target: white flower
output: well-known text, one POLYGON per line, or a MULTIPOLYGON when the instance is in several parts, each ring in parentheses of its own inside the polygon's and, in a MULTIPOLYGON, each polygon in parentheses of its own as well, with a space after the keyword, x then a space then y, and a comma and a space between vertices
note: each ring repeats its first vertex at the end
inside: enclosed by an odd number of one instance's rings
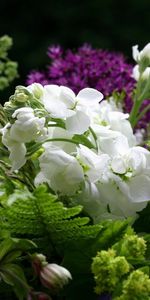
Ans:
POLYGON ((141 75, 141 79, 146 80, 150 79, 150 67, 147 67, 141 75))
POLYGON ((89 115, 91 122, 91 127, 92 125, 93 124, 101 125, 105 126, 109 125, 107 119, 109 112, 116 111, 122 111, 122 108, 120 106, 116 106, 116 104, 112 96, 111 98, 110 96, 109 100, 104 100, 99 103, 96 104, 90 107, 90 109, 86 109, 86 113, 89 115))
POLYGON ((45 122, 45 118, 39 118, 34 116, 34 112, 32 108, 28 107, 24 107, 19 109, 18 109, 13 113, 12 117, 17 119, 16 120, 13 124, 8 123, 1 131, 2 133, 2 140, 3 144, 7 147, 10 152, 10 156, 9 157, 12 163, 12 171, 16 170, 20 168, 24 165, 26 161, 26 157, 25 156, 27 151, 26 148, 25 143, 27 143, 33 141, 39 141, 45 139, 47 135, 47 130, 44 126, 45 122))
POLYGON ((74 92, 70 89, 66 87, 62 86, 52 85, 45 85, 44 88, 44 92, 42 98, 43 103, 47 111, 50 113, 51 117, 56 118, 64 118, 69 117, 75 114, 74 110, 73 109, 75 105, 76 101, 75 100, 75 96, 74 92))
POLYGON ((99 155, 97 154, 93 151, 86 147, 82 145, 80 145, 80 147, 78 149, 78 154, 77 156, 80 163, 83 168, 85 174, 88 178, 89 182, 94 183, 98 181, 99 180, 106 180, 107 173, 106 172, 110 158, 109 157, 107 154, 103 154, 99 155))
MULTIPOLYGON (((114 156, 111 162, 111 168, 114 173, 115 174, 111 174, 111 180, 114 184, 112 183, 113 188, 116 187, 115 189, 118 190, 118 193, 122 193, 127 201, 126 205, 129 205, 129 202, 135 205, 133 207, 136 213, 140 207, 146 206, 146 204, 150 199, 150 177, 149 173, 150 169, 150 152, 142 147, 133 147, 128 150, 128 152, 123 155, 114 156), (137 203, 137 208, 136 206, 137 203)), ((119 202, 121 197, 118 195, 119 202)), ((103 184, 103 190, 105 187, 103 184)), ((125 204, 125 199, 123 203, 125 204)))
POLYGON ((51 117, 56 118, 63 118, 66 122, 66 128, 70 133, 77 134, 81 134, 85 132, 89 128, 90 124, 90 119, 86 111, 90 107, 98 103, 103 98, 102 94, 98 91, 90 88, 86 88, 80 91, 76 97, 74 93, 71 89, 64 86, 50 85, 45 85, 44 88, 44 92, 42 98, 42 100, 46 110, 49 112, 51 117))
POLYGON ((9 130, 10 124, 7 124, 2 130, 2 143, 7 147, 10 152, 9 158, 12 163, 12 171, 17 170, 23 166, 25 164, 26 160, 25 156, 26 154, 26 148, 24 144, 16 141, 11 138, 10 133, 10 128, 9 130))
POLYGON ((34 116, 34 112, 32 108, 28 107, 23 107, 19 109, 18 109, 13 113, 12 117, 17 119, 12 125, 10 129, 10 134, 11 138, 15 140, 15 141, 27 143, 27 142, 31 142, 33 140, 37 140, 40 138, 45 137, 47 133, 47 129, 45 128, 44 127, 45 123, 45 119, 44 117, 40 118, 34 116))
POLYGON ((130 114, 126 114, 119 110, 121 108, 118 108, 112 98, 110 102, 106 101, 102 101, 99 105, 95 107, 95 111, 93 107, 90 113, 91 125, 91 126, 94 130, 96 124, 97 125, 102 126, 100 127, 110 129, 113 131, 117 131, 122 133, 123 135, 127 137, 129 145, 133 147, 136 143, 136 139, 133 133, 133 131, 130 123, 128 119, 129 115, 130 114))
MULTIPOLYGON (((108 213, 107 215, 107 219, 110 218, 111 220, 111 216, 120 218, 121 217, 125 218, 130 216, 135 217, 136 217, 136 212, 140 211, 147 206, 147 202, 140 201, 142 202, 134 202, 132 201, 119 189, 117 184, 113 180, 109 182, 104 184, 100 182, 98 183, 97 184, 97 188, 98 186, 101 196, 101 198, 108 208, 108 212, 110 213, 110 217, 108 213)), ((99 216, 99 219, 102 219, 106 217, 106 214, 102 212, 102 215, 99 216)))
POLYGON ((138 45, 133 46, 132 49, 133 53, 133 57, 135 61, 139 62, 144 58, 146 58, 150 60, 150 43, 148 43, 140 52, 138 49, 138 45))
MULTIPOLYGON (((136 217, 136 213, 146 207, 147 203, 150 199, 150 152, 142 147, 136 147, 128 148, 124 151, 117 151, 118 149, 111 150, 111 155, 109 156, 105 154, 97 154, 83 146, 78 150, 79 156, 79 161, 80 161, 87 179, 81 193, 77 198, 80 204, 83 204, 85 209, 95 222, 103 218, 121 218, 132 216, 136 217)), ((107 146, 111 148, 111 143, 107 146)))
POLYGON ((31 93, 38 99, 40 99, 42 97, 44 88, 43 87, 41 84, 37 83, 34 83, 30 85, 27 87, 27 90, 31 93))
POLYGON ((44 182, 44 179, 55 192, 60 192, 64 194, 74 194, 74 192, 78 189, 79 185, 83 180, 84 176, 82 168, 76 158, 66 153, 61 149, 57 147, 54 147, 48 142, 44 144, 45 151, 41 156, 39 159, 41 172, 40 170, 40 172, 35 179, 35 184, 37 184, 44 182))
POLYGON ((110 128, 111 130, 120 132, 125 136, 126 136, 128 140, 129 146, 134 146, 136 143, 136 139, 133 133, 133 131, 130 122, 126 119, 128 119, 129 115, 118 111, 111 111, 113 112, 109 112, 107 116, 108 123, 110 124, 110 128))
POLYGON ((96 134, 97 138, 98 150, 98 154, 103 153, 107 154, 112 157, 113 156, 117 154, 122 154, 127 152, 129 148, 128 140, 126 136, 117 131, 110 130, 108 127, 95 125, 96 126, 93 126, 94 131, 96 134))

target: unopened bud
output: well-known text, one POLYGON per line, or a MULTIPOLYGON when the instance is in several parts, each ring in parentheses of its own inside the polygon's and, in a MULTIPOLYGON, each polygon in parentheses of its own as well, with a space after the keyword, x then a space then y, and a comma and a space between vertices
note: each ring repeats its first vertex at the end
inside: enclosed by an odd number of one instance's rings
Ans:
POLYGON ((141 79, 146 80, 148 80, 150 77, 150 67, 147 67, 144 71, 141 76, 141 79))
POLYGON ((48 264, 44 267, 43 267, 40 273, 40 278, 42 285, 50 289, 55 292, 56 292, 63 288, 64 285, 68 284, 69 280, 72 279, 70 272, 65 268, 56 264, 48 264))
POLYGON ((48 264, 46 260, 46 257, 42 254, 36 254, 32 255, 32 266, 36 275, 40 275, 41 269, 48 264))

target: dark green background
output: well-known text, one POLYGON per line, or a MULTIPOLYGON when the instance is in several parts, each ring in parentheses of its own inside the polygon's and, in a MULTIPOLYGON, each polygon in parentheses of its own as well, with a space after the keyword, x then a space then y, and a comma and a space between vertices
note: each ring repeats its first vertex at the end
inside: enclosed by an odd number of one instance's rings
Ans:
POLYGON ((92 46, 111 50, 122 51, 131 61, 132 57, 131 50, 132 45, 139 44, 140 48, 150 41, 150 0, 102 0, 47 0, 39 1, 0 0, 0 35, 8 34, 13 38, 14 44, 9 56, 14 60, 18 61, 20 77, 14 84, 24 84, 27 73, 32 69, 40 69, 46 65, 49 61, 46 55, 47 47, 52 44, 60 44, 66 48, 68 47, 73 48, 80 46, 85 42, 91 43, 92 46))

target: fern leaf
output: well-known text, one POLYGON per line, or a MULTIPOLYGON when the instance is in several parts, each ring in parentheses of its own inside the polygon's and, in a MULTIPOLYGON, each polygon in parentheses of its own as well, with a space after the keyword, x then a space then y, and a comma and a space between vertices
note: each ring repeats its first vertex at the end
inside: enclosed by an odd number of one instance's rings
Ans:
POLYGON ((84 239, 93 238, 99 233, 102 228, 102 225, 89 225, 89 217, 80 217, 79 215, 82 210, 81 206, 66 208, 58 199, 55 195, 48 193, 45 186, 40 186, 32 193, 26 190, 22 191, 17 191, 12 195, 8 196, 7 206, 6 203, 2 209, 1 207, 0 213, 0 217, 2 221, 3 227, 7 227, 13 236, 21 237, 26 237, 30 238, 35 241, 40 241, 40 244, 45 243, 46 239, 51 243, 55 245, 63 244, 68 241, 75 240, 82 238, 84 239))

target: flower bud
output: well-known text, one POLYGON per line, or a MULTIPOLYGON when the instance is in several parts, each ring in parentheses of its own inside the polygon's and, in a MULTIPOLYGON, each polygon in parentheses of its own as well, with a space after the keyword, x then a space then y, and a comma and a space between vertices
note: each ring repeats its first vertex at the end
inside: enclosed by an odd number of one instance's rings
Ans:
POLYGON ((141 79, 146 80, 148 80, 150 77, 150 67, 147 67, 144 71, 141 76, 141 79))
POLYGON ((145 240, 141 237, 139 237, 136 235, 129 235, 125 234, 121 247, 120 251, 120 255, 122 255, 128 258, 136 258, 140 259, 144 258, 145 253, 146 249, 146 244, 145 240))
POLYGON ((40 275, 41 269, 48 264, 46 260, 46 257, 42 254, 33 254, 32 257, 32 266, 36 275, 40 275))
POLYGON ((121 256, 116 256, 116 252, 112 249, 110 249, 107 251, 103 250, 97 253, 96 257, 93 258, 92 267, 92 272, 94 275, 94 277, 96 285, 95 290, 96 294, 100 294, 100 295, 106 292, 108 293, 112 293, 115 289, 124 275, 128 273, 130 269, 130 266, 125 257, 121 256))
POLYGON ((46 287, 50 289, 54 292, 56 292, 60 290, 64 285, 68 284, 70 278, 71 279, 72 279, 71 275, 69 271, 63 267, 56 264, 47 264, 46 266, 41 269, 40 276, 41 283, 46 287))
POLYGON ((138 81, 140 77, 139 67, 140 66, 136 65, 135 66, 133 69, 132 77, 137 81, 138 81))
POLYGON ((146 59, 150 60, 150 43, 148 43, 140 52, 138 49, 138 45, 136 45, 132 47, 133 55, 134 60, 138 62, 139 63, 140 63, 142 59, 146 59))
POLYGON ((121 296, 116 298, 116 300, 120 300, 137 299, 142 299, 140 300, 148 299, 146 300, 150 299, 150 279, 148 275, 144 273, 140 270, 135 270, 128 276, 127 280, 124 281, 123 286, 123 292, 121 296))
POLYGON ((149 59, 150 61, 150 43, 148 43, 143 49, 140 53, 140 59, 141 59, 145 57, 149 59))

